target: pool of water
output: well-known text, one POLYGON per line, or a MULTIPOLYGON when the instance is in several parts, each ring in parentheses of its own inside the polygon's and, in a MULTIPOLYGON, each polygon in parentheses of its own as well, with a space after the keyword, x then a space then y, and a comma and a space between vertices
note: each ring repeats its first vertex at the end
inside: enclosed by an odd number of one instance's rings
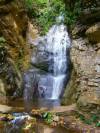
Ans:
MULTIPOLYGON (((44 123, 37 120, 35 124, 34 123, 30 129, 26 131, 27 130, 22 130, 27 122, 26 120, 25 122, 21 119, 23 115, 23 112, 26 112, 28 116, 28 112, 29 112, 33 109, 47 108, 50 109, 56 106, 60 106, 60 101, 54 100, 48 100, 38 99, 26 100, 28 101, 23 100, 23 98, 12 99, 11 97, 0 97, 0 103, 4 105, 4 104, 8 106, 10 106, 16 108, 16 110, 14 110, 14 112, 19 112, 19 120, 15 123, 10 123, 10 124, 5 122, 5 123, 2 124, 0 121, 0 133, 76 133, 72 131, 59 126, 57 127, 53 127, 53 128, 44 124, 44 123)), ((11 111, 13 112, 13 110, 11 111)))
POLYGON ((29 129, 27 130, 23 130, 22 127, 24 125, 19 124, 21 125, 12 125, 14 126, 9 125, 5 125, 4 129, 3 127, 2 130, 0 130, 0 133, 76 133, 70 130, 66 130, 65 128, 61 127, 58 126, 58 127, 53 128, 48 126, 41 123, 38 123, 34 125, 29 129))
POLYGON ((0 97, 0 103, 3 104, 14 107, 17 107, 22 108, 26 111, 24 112, 28 112, 32 110, 33 109, 47 108, 50 109, 57 106, 60 106, 60 100, 49 100, 41 99, 37 98, 39 99, 33 98, 35 99, 29 99, 25 100, 22 98, 18 98, 14 99, 11 97, 5 97, 7 98, 3 97, 0 97))

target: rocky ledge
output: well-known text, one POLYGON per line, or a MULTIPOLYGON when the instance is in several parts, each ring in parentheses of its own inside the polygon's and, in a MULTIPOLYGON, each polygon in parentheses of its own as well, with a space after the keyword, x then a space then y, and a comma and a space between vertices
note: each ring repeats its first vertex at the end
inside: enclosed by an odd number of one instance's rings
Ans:
MULTIPOLYGON (((69 84, 68 84, 65 92, 64 101, 65 104, 69 104, 75 102, 76 102, 78 107, 84 111, 95 112, 96 112, 100 113, 100 22, 96 20, 91 23, 91 25, 87 20, 85 24, 83 21, 80 20, 73 30, 72 33, 73 38, 72 41, 72 47, 70 55, 71 55, 71 59, 73 66, 72 74, 70 80, 69 84)), ((83 14, 84 18, 84 22, 87 18, 87 15, 86 18, 83 14)), ((93 18, 95 17, 91 15, 92 19, 93 18)))

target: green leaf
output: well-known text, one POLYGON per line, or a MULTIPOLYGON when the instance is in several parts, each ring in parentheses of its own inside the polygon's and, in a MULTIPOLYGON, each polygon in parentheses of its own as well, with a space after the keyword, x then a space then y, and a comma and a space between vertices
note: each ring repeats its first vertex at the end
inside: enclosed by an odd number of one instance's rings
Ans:
POLYGON ((79 116, 80 120, 84 121, 85 119, 85 117, 81 114, 79 114, 79 116))
POLYGON ((98 122, 97 122, 95 126, 98 127, 100 127, 100 121, 98 122))
POLYGON ((86 124, 91 125, 92 123, 91 119, 89 120, 84 120, 85 125, 86 124))
POLYGON ((42 118, 46 118, 48 114, 46 111, 45 114, 44 112, 42 116, 44 117, 42 118))
POLYGON ((95 115, 92 115, 91 119, 94 123, 95 122, 100 118, 98 116, 94 114, 95 115))
POLYGON ((0 43, 5 43, 6 41, 4 37, 0 37, 0 43))

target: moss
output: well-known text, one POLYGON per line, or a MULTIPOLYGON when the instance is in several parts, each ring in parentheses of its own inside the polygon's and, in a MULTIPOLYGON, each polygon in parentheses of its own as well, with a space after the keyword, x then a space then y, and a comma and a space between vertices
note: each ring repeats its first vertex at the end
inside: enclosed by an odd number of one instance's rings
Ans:
POLYGON ((22 73, 29 67, 30 55, 30 50, 27 44, 26 43, 26 32, 28 24, 28 19, 27 15, 25 11, 26 10, 24 6, 23 0, 17 1, 19 0, 11 0, 13 1, 8 1, 7 5, 3 3, 2 4, 3 6, 0 5, 0 14, 1 12, 0 19, 0 35, 2 35, 2 37, 0 37, 0 74, 2 81, 3 79, 4 87, 7 96, 12 96, 14 92, 18 89, 21 89, 22 85, 22 73))

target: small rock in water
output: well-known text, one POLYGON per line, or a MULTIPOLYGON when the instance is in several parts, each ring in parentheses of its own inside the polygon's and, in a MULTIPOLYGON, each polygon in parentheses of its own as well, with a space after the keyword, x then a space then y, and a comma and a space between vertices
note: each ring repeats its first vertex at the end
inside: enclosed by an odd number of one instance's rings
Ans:
POLYGON ((8 114, 0 114, 0 121, 9 121, 14 119, 14 117, 12 115, 8 114))
POLYGON ((54 115, 56 116, 53 117, 53 121, 58 122, 59 120, 59 116, 54 115))

